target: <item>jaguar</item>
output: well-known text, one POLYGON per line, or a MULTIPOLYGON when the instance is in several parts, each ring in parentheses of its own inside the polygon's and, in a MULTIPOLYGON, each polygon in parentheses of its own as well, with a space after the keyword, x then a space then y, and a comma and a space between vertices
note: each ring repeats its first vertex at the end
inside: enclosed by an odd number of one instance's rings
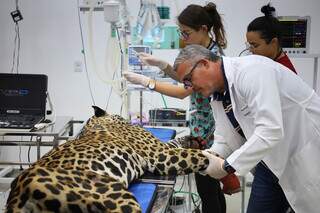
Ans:
POLYGON ((177 143, 163 143, 143 128, 136 125, 132 125, 120 116, 108 114, 106 111, 94 106, 95 114, 87 121, 78 137, 61 144, 49 152, 15 178, 11 185, 11 189, 6 206, 6 213, 31 212, 132 212, 141 212, 141 209, 133 194, 128 191, 128 185, 148 171, 156 175, 181 175, 205 170, 209 163, 208 159, 203 155, 199 149, 189 149, 178 147, 177 143))

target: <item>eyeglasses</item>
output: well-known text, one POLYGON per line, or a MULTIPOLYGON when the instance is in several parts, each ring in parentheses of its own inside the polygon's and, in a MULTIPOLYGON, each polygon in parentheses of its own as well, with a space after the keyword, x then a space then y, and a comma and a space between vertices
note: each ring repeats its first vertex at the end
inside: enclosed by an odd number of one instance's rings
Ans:
POLYGON ((192 32, 183 31, 179 29, 177 31, 179 35, 180 38, 186 40, 190 38, 190 35, 194 32, 190 31, 192 32))
POLYGON ((188 73, 188 74, 185 75, 182 81, 183 85, 184 83, 184 88, 187 89, 191 87, 192 87, 192 76, 193 72, 198 65, 201 61, 200 59, 199 61, 195 63, 195 64, 192 68, 188 73))

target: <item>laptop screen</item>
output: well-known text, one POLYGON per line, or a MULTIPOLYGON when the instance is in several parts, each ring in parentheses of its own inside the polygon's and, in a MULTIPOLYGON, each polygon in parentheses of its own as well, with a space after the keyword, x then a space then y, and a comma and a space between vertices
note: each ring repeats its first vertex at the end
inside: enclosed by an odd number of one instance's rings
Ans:
POLYGON ((45 115, 46 101, 47 84, 48 80, 46 75, 34 74, 14 74, 0 73, 0 111, 1 115, 15 114, 20 115, 45 115))

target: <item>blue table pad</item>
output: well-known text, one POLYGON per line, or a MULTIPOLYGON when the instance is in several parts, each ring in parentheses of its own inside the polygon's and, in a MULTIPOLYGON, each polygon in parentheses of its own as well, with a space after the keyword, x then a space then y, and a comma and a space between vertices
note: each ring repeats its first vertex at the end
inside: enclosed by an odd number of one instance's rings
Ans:
POLYGON ((142 213, 147 213, 151 211, 151 209, 154 199, 156 195, 157 185, 152 183, 131 183, 128 190, 133 193, 135 197, 140 205, 142 210, 142 213))
POLYGON ((174 138, 175 138, 176 134, 176 130, 172 129, 162 128, 154 128, 144 127, 147 131, 151 132, 152 136, 153 135, 160 140, 165 143, 166 142, 174 138))

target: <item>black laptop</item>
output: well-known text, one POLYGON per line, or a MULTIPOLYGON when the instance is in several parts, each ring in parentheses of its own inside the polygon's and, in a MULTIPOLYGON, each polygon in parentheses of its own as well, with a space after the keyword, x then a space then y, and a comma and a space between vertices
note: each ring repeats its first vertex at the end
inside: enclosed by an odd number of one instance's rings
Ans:
POLYGON ((0 131, 4 132, 7 131, 30 131, 34 126, 45 118, 46 106, 46 95, 47 91, 48 79, 46 75, 38 74, 16 74, 0 73, 0 131))

